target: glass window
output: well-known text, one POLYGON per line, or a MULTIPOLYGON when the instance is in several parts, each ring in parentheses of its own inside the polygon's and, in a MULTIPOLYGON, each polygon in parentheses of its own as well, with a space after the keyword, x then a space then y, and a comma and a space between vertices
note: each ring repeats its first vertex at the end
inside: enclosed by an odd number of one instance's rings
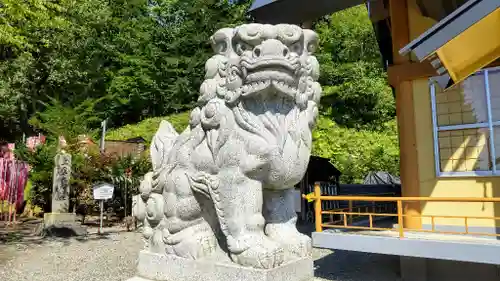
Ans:
POLYGON ((500 69, 493 68, 480 71, 453 88, 445 92, 440 91, 434 84, 430 85, 431 91, 434 137, 435 163, 437 176, 482 176, 497 175, 496 165, 500 163, 500 157, 497 164, 496 151, 500 151, 500 69))

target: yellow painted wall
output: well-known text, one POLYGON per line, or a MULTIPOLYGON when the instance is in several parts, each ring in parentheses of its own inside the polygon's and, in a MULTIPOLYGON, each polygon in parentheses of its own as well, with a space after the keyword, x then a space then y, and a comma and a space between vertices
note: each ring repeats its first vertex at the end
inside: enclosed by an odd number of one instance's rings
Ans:
MULTIPOLYGON (((434 149, 430 92, 427 79, 413 80, 414 109, 417 122, 416 127, 416 142, 418 154, 418 158, 415 164, 419 166, 420 196, 425 197, 500 197, 500 178, 492 177, 446 178, 436 178, 435 172, 434 149)), ((442 160, 443 170, 477 170, 481 159, 475 152, 484 150, 485 136, 465 130, 461 136, 441 134, 441 146, 446 146, 450 141, 450 157, 442 160), (476 146, 467 145, 472 139, 476 142, 476 146), (451 141, 463 143, 452 146, 451 141)), ((486 203, 444 203, 432 202, 422 204, 422 215, 461 216, 500 217, 500 204, 486 203)), ((439 96, 440 99, 446 99, 439 109, 442 115, 440 122, 448 122, 453 123, 454 118, 459 118, 464 122, 473 118, 472 113, 466 108, 459 108, 463 105, 453 103, 456 93, 450 92, 447 97, 439 96)), ((414 0, 408 0, 410 32, 412 40, 418 36, 433 25, 436 21, 422 16, 414 0)), ((434 224, 464 226, 464 219, 436 218, 434 224)), ((495 221, 491 219, 485 220, 469 219, 468 226, 495 226, 495 221)), ((431 218, 422 218, 422 224, 431 224, 431 218)), ((446 147, 441 147, 441 153, 446 153, 446 147)), ((500 222, 496 224, 500 226, 500 222)))
MULTIPOLYGON (((425 197, 500 197, 500 178, 496 177, 445 178, 436 178, 435 171, 433 134, 432 125, 431 103, 429 87, 427 79, 422 79, 413 81, 415 112, 416 118, 418 122, 416 125, 417 146, 418 156, 417 164, 419 168, 420 190, 420 196, 425 197)), ((500 216, 500 204, 486 203, 443 203, 434 202, 430 203, 422 204, 422 215, 461 216, 476 216, 485 217, 500 216)), ((435 219, 435 224, 448 225, 464 225, 464 219, 435 219)), ((469 220, 469 226, 494 226, 495 222, 491 219, 485 220, 469 220)), ((422 224, 431 224, 431 218, 423 218, 422 224)), ((456 153, 457 149, 453 151, 456 153)))

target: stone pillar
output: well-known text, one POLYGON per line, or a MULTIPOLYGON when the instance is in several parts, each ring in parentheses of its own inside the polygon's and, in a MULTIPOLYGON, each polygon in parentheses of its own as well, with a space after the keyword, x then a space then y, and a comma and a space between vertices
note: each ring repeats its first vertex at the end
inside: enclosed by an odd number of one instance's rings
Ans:
POLYGON ((53 180, 51 213, 44 214, 44 228, 48 234, 54 233, 54 229, 66 228, 72 230, 71 234, 78 235, 86 235, 86 230, 79 225, 76 224, 76 214, 69 212, 71 165, 71 155, 63 150, 62 150, 54 157, 54 165, 53 180))
POLYGON ((52 206, 51 209, 52 213, 69 213, 69 198, 70 186, 71 164, 71 155, 65 152, 61 152, 56 155, 54 159, 55 164, 53 174, 52 206))

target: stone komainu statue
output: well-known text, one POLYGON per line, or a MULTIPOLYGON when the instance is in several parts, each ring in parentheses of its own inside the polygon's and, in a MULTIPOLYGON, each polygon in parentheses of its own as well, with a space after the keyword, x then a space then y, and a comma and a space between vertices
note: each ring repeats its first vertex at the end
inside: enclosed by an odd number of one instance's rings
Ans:
POLYGON ((136 216, 143 224, 147 251, 193 259, 207 259, 214 256, 225 257, 240 265, 267 269, 277 267, 285 262, 309 256, 311 251, 311 239, 297 231, 292 188, 303 178, 308 165, 312 140, 311 131, 318 113, 317 105, 321 94, 321 86, 316 82, 319 76, 319 64, 313 55, 318 43, 317 34, 293 25, 274 25, 248 24, 233 28, 223 28, 210 37, 215 55, 206 62, 206 79, 201 86, 198 104, 191 114, 189 127, 179 135, 168 122, 163 121, 152 142, 151 149, 153 171, 147 174, 140 187, 140 199, 136 206, 136 216))

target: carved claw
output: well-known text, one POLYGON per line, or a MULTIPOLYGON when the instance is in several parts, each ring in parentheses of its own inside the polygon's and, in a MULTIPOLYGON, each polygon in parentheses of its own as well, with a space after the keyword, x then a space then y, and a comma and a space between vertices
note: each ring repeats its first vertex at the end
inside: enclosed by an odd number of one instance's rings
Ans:
POLYGON ((244 266, 246 266, 264 269, 271 269, 280 266, 284 261, 284 249, 277 243, 262 235, 249 235, 244 238, 243 237, 237 240, 243 239, 245 241, 239 241, 241 244, 250 246, 247 249, 239 253, 231 253, 231 258, 234 262, 244 266))
POLYGON ((179 244, 172 247, 173 248, 177 256, 192 259, 198 259, 209 255, 216 251, 217 247, 217 239, 213 236, 209 236, 202 234, 196 234, 195 236, 187 238, 179 244))
POLYGON ((203 223, 201 224, 192 226, 168 237, 164 240, 167 245, 171 247, 172 253, 178 256, 191 259, 198 259, 209 255, 216 251, 218 244, 217 238, 208 224, 203 223))
POLYGON ((311 255, 312 251, 312 245, 311 238, 299 232, 294 226, 277 224, 268 224, 265 231, 268 236, 275 241, 281 244, 284 249, 286 249, 285 255, 287 260, 289 259, 307 257, 311 255))
POLYGON ((296 257, 297 258, 307 257, 311 255, 312 251, 312 243, 311 238, 305 235, 299 233, 294 237, 289 239, 287 238, 281 238, 283 242, 283 246, 287 249, 287 251, 286 255, 290 256, 290 258, 296 257))

